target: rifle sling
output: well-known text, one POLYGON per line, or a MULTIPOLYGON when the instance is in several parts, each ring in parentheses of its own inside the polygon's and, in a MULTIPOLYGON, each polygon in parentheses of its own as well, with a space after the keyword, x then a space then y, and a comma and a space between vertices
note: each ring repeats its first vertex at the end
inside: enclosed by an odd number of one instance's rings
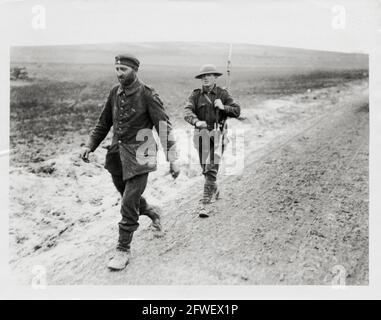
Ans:
MULTIPOLYGON (((216 129, 217 129, 219 125, 219 108, 217 108, 216 113, 216 123, 215 121, 216 129)), ((214 107, 214 104, 209 97, 204 91, 203 94, 205 98, 208 102, 209 103, 213 106, 211 107, 214 107)))

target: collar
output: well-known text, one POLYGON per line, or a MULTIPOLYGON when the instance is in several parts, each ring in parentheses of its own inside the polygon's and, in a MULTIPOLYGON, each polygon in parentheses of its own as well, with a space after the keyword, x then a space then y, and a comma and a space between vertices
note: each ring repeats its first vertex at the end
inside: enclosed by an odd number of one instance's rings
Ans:
POLYGON ((127 88, 123 88, 121 84, 120 83, 117 91, 117 95, 119 95, 123 93, 127 96, 128 96, 136 92, 139 88, 141 84, 141 83, 137 77, 136 78, 133 83, 128 86, 127 88))
MULTIPOLYGON (((216 94, 217 92, 217 86, 216 83, 210 91, 210 93, 212 93, 216 94)), ((201 89, 203 93, 208 93, 208 92, 204 90, 204 87, 201 88, 201 89)))

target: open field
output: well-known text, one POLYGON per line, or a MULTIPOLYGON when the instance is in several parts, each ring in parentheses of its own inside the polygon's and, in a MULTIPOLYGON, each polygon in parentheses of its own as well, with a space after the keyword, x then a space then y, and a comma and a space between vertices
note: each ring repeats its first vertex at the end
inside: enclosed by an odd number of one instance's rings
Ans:
MULTIPOLYGON (((63 152, 68 152, 75 147, 86 141, 88 133, 95 124, 109 91, 116 82, 112 67, 107 65, 61 65, 49 64, 40 66, 24 64, 30 71, 30 75, 35 79, 22 86, 15 86, 11 88, 11 162, 15 165, 27 165, 31 162, 40 162, 63 152)), ((244 110, 255 109, 256 104, 269 98, 275 98, 285 95, 305 92, 310 90, 338 85, 354 79, 367 77, 367 70, 326 71, 292 70, 283 71, 271 70, 250 71, 243 68, 234 69, 232 80, 233 86, 231 91, 238 101, 244 101, 244 110)), ((141 78, 159 93, 176 128, 186 126, 183 116, 183 106, 191 91, 199 85, 197 81, 193 79, 193 74, 197 71, 197 67, 181 67, 171 68, 159 66, 146 66, 141 73, 141 78)), ((224 80, 220 79, 223 86, 224 80)))
MULTIPOLYGON (((312 52, 304 50, 238 45, 233 53, 232 94, 242 105, 242 120, 230 120, 231 130, 244 129, 245 168, 240 174, 220 176, 223 199, 216 203, 216 214, 206 221, 197 219, 196 202, 201 193, 202 178, 197 164, 189 165, 185 160, 189 151, 192 159, 196 158, 194 151, 186 148, 186 137, 180 136, 179 141, 182 146, 182 174, 175 182, 167 175, 168 165, 164 163, 150 177, 146 195, 150 202, 161 205, 163 212, 164 238, 154 238, 144 216, 133 243, 133 260, 126 270, 118 274, 106 272, 105 263, 115 243, 119 210, 118 196, 106 171, 102 168, 105 150, 99 147, 89 164, 81 163, 78 154, 97 118, 109 91, 116 82, 112 66, 113 55, 121 50, 121 44, 109 47, 58 48, 13 48, 11 65, 26 66, 32 80, 11 82, 10 234, 11 264, 17 279, 26 284, 32 278, 31 265, 46 266, 49 284, 330 284, 335 277, 334 268, 341 265, 346 271, 347 284, 368 284, 368 73, 366 56, 312 52), (158 271, 153 274, 148 271, 153 265, 158 271)), ((216 64, 223 67, 225 53, 218 44, 185 46, 178 50, 167 45, 166 55, 157 54, 164 46, 148 45, 133 47, 147 61, 139 72, 141 79, 155 88, 164 102, 176 129, 189 128, 183 119, 183 104, 193 88, 200 84, 192 78, 202 62, 197 50, 204 50, 208 63, 215 56, 216 64)))

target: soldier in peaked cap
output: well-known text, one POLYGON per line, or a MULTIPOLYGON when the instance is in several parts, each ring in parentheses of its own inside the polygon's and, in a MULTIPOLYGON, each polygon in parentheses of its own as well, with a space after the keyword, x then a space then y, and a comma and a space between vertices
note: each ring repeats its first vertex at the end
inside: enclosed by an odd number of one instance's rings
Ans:
POLYGON ((225 133, 226 125, 225 123, 228 117, 238 118, 240 114, 240 107, 233 99, 226 89, 216 86, 217 78, 223 74, 218 71, 214 65, 207 64, 202 66, 195 78, 201 80, 201 88, 194 89, 189 97, 185 106, 185 114, 184 119, 194 127, 194 144, 198 152, 203 175, 205 177, 203 197, 201 200, 203 207, 200 213, 200 217, 208 217, 208 212, 204 207, 219 197, 219 193, 218 188, 216 183, 220 160, 226 144, 225 133))
POLYGON ((98 121, 90 136, 89 140, 81 155, 83 160, 87 162, 90 152, 94 152, 113 126, 113 135, 112 144, 108 148, 106 158, 105 167, 110 173, 115 186, 122 196, 121 207, 122 219, 119 223, 119 239, 115 254, 108 264, 109 269, 121 270, 127 265, 130 254, 130 246, 133 234, 139 226, 139 215, 146 215, 152 219, 152 224, 157 230, 161 230, 160 217, 154 208, 150 206, 142 195, 146 187, 149 172, 156 170, 157 164, 157 146, 151 129, 155 127, 166 155, 166 159, 170 162, 170 171, 174 179, 180 172, 177 163, 177 153, 170 120, 157 93, 150 87, 141 82, 137 75, 140 63, 137 58, 129 54, 115 56, 115 69, 119 84, 111 89, 98 121))

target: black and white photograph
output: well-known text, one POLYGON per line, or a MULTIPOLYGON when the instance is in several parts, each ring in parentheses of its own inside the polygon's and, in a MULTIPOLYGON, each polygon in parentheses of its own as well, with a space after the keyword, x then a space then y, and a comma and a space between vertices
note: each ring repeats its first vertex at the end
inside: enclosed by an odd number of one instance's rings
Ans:
POLYGON ((142 286, 194 287, 212 286, 216 292, 225 286, 240 288, 320 286, 338 295, 348 289, 371 286, 371 255, 377 244, 371 243, 370 228, 379 229, 379 218, 371 219, 370 198, 370 109, 371 95, 378 91, 370 76, 378 70, 373 60, 381 35, 380 1, 293 0, 289 1, 168 0, 148 1, 29 1, 1 1, 3 36, 1 89, 4 97, 1 161, 4 192, 3 227, 5 268, 2 273, 8 284, 31 288, 36 292, 62 287, 95 286, 107 290, 113 286, 138 288, 142 286))

